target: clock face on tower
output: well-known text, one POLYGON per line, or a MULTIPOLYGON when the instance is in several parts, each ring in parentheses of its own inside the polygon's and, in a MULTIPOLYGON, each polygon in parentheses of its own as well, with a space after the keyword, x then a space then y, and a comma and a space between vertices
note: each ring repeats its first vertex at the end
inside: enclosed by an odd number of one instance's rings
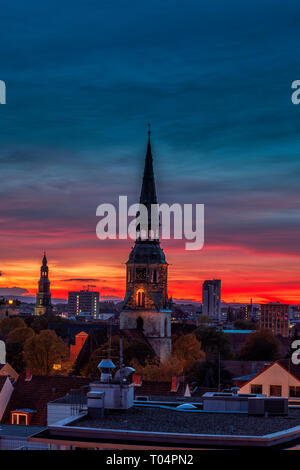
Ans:
POLYGON ((136 268, 136 281, 140 281, 141 282, 146 281, 146 268, 136 268))

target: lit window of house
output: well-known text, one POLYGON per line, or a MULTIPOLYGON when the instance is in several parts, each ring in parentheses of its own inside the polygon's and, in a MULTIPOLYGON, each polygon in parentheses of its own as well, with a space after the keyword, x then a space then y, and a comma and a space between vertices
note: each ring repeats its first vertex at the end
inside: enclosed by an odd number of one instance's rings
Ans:
POLYGON ((19 409, 21 410, 16 410, 11 412, 11 424, 18 425, 29 425, 32 417, 35 412, 34 410, 26 409, 19 409))

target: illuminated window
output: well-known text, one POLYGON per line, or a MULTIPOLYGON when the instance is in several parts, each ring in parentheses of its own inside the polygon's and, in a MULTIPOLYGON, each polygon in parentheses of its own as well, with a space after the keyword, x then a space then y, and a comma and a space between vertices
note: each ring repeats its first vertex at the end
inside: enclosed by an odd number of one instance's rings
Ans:
POLYGON ((12 424, 19 425, 28 425, 28 416, 27 414, 17 413, 12 413, 11 420, 12 424))
POLYGON ((145 305, 145 293, 143 289, 139 289, 136 294, 136 305, 139 307, 144 307, 145 305))

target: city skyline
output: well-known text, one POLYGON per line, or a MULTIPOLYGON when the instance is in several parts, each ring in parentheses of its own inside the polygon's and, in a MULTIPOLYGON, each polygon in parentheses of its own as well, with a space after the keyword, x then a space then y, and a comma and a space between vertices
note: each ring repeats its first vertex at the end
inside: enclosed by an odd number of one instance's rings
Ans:
POLYGON ((103 202, 116 203, 119 195, 126 194, 132 203, 138 200, 145 152, 147 123, 152 122, 152 144, 159 202, 205 203, 205 241, 203 249, 196 253, 185 251, 181 241, 162 241, 162 248, 168 253, 169 271, 169 296, 201 301, 202 281, 214 278, 222 280, 222 301, 267 302, 300 303, 300 275, 298 186, 299 172, 299 108, 291 103, 291 82, 299 77, 294 42, 298 32, 297 13, 300 7, 293 1, 283 11, 279 2, 273 2, 266 16, 266 1, 259 5, 235 5, 235 16, 220 0, 204 6, 192 0, 182 25, 182 6, 155 3, 149 11, 137 1, 116 13, 108 3, 84 10, 68 0, 59 6, 59 15, 50 3, 46 17, 44 7, 34 0, 35 17, 30 17, 21 1, 16 12, 7 4, 4 14, 2 34, 5 42, 1 75, 7 86, 7 104, 0 106, 1 141, 0 152, 2 179, 0 190, 1 255, 0 260, 0 295, 7 289, 17 288, 12 293, 35 295, 42 251, 46 249, 49 262, 52 297, 67 298, 67 291, 77 290, 90 283, 95 284, 103 296, 123 298, 125 291, 125 261, 132 242, 123 240, 101 242, 96 237, 96 207, 103 202), (67 22, 72 7, 72 23, 67 22), (20 37, 24 46, 19 53, 20 37))

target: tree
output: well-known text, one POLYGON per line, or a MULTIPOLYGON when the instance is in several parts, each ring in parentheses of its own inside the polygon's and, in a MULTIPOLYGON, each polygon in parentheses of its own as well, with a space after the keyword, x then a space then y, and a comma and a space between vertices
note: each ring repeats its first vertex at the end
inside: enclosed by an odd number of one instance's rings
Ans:
POLYGON ((205 353, 201 348, 201 344, 196 338, 195 334, 191 333, 192 334, 183 335, 179 336, 175 341, 173 345, 173 356, 179 360, 183 360, 186 364, 191 363, 197 360, 205 360, 205 353))
POLYGON ((146 361, 149 360, 153 360, 155 356, 153 351, 147 344, 147 343, 139 341, 136 341, 132 343, 127 345, 124 349, 124 362, 125 364, 129 364, 134 360, 138 361, 139 364, 144 365, 145 365, 146 361))
POLYGON ((208 388, 214 388, 218 387, 220 377, 220 384, 224 389, 224 386, 230 386, 232 382, 232 374, 228 371, 221 365, 219 366, 219 361, 205 361, 201 362, 197 361, 190 368, 185 371, 186 377, 188 382, 193 386, 203 387, 208 388))
POLYGON ((169 360, 165 361, 161 363, 157 360, 151 361, 147 361, 144 367, 137 362, 133 361, 131 365, 135 369, 137 374, 142 375, 144 380, 161 382, 164 381, 171 381, 171 378, 176 375, 182 375, 184 370, 185 362, 184 360, 180 360, 174 357, 169 360))
POLYGON ((228 358, 232 357, 230 346, 230 341, 228 337, 222 332, 213 327, 199 327, 195 332, 196 337, 201 344, 203 349, 207 356, 215 357, 219 352, 222 358, 228 358))
POLYGON ((24 358, 27 366, 33 369, 33 372, 38 375, 50 375, 53 371, 53 364, 61 364, 68 358, 69 352, 67 347, 63 340, 57 336, 55 332, 51 330, 43 330, 37 335, 27 340, 24 347, 24 358))
MULTIPOLYGON (((81 374, 85 376, 99 376, 99 371, 98 366, 102 359, 110 357, 117 368, 119 364, 120 352, 120 339, 119 335, 114 335, 116 336, 112 336, 111 340, 106 342, 99 348, 95 350, 91 355, 87 364, 81 369, 81 374)), ((123 358, 124 356, 124 352, 129 344, 124 338, 123 343, 123 358)))
POLYGON ((255 322, 251 321, 243 320, 236 320, 234 323, 234 327, 239 330, 254 330, 256 329, 256 325, 255 322))
POLYGON ((241 349, 239 357, 243 360, 268 361, 273 361, 280 350, 280 344, 279 339, 275 338, 271 330, 267 329, 262 329, 254 333, 249 334, 241 349))
POLYGON ((7 335, 13 330, 17 328, 26 328, 26 324, 23 319, 18 317, 14 318, 10 318, 6 317, 7 318, 3 318, 0 322, 0 334, 7 335))
POLYGON ((208 315, 202 314, 197 318, 197 323, 200 325, 206 323, 211 323, 212 320, 211 319, 208 315))
POLYGON ((7 338, 7 342, 10 343, 20 343, 23 349, 23 347, 27 339, 31 339, 34 335, 35 337, 35 333, 32 328, 23 327, 19 327, 21 328, 16 328, 10 331, 7 338))
POLYGON ((16 372, 20 373, 24 372, 25 366, 24 358, 23 353, 23 348, 21 344, 19 343, 7 343, 6 346, 6 359, 9 364, 14 368, 16 372))
POLYGON ((46 330, 48 327, 48 321, 45 315, 41 316, 35 317, 30 326, 37 334, 41 332, 42 330, 46 330))

